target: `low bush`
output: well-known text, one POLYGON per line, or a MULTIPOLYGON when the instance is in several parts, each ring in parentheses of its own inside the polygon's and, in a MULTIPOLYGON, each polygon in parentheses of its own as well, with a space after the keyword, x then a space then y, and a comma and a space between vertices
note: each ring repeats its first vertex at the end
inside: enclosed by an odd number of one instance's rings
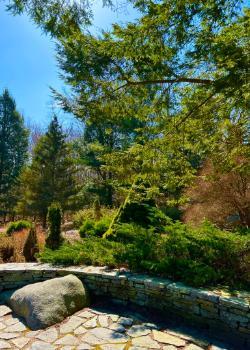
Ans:
POLYGON ((168 277, 174 280, 179 280, 191 285, 198 286, 204 286, 220 284, 226 284, 230 286, 250 286, 250 237, 237 235, 231 232, 220 230, 210 224, 206 223, 199 228, 193 229, 179 222, 175 222, 167 227, 167 235, 156 236, 154 232, 148 230, 140 233, 134 243, 127 246, 124 255, 120 257, 122 261, 126 261, 132 270, 147 272, 168 277))
POLYGON ((83 238, 93 236, 102 237, 103 235, 107 230, 110 224, 111 220, 112 219, 108 217, 104 217, 97 221, 95 222, 94 220, 90 219, 86 219, 83 224, 80 228, 79 231, 80 236, 83 238))
POLYGON ((167 224, 164 235, 157 233, 152 229, 147 229, 137 225, 129 224, 122 224, 115 226, 114 234, 107 239, 92 237, 83 239, 81 243, 63 245, 56 251, 45 249, 41 256, 41 261, 62 264, 80 264, 107 265, 111 267, 127 266, 133 271, 147 273, 168 278, 198 287, 220 285, 241 288, 250 288, 250 236, 221 230, 208 223, 204 223, 200 228, 191 228, 179 222, 167 224))
MULTIPOLYGON (((109 240, 127 244, 133 243, 139 239, 142 235, 147 233, 148 231, 148 230, 138 225, 130 223, 120 223, 122 224, 117 224, 114 226, 112 235, 108 236, 109 240)), ((154 235, 157 235, 152 228, 149 232, 154 232, 154 235)))
POLYGON ((32 223, 26 220, 21 220, 14 222, 10 222, 6 230, 6 234, 10 236, 13 232, 15 232, 20 231, 27 228, 31 228, 32 227, 32 223))
POLYGON ((123 253, 124 249, 123 245, 116 242, 110 242, 104 239, 97 238, 91 237, 93 238, 84 238, 81 242, 77 242, 73 244, 63 243, 58 250, 53 250, 46 248, 40 255, 40 261, 54 264, 75 265, 83 264, 90 265, 106 266, 113 267, 119 266, 117 259, 117 255, 123 253))

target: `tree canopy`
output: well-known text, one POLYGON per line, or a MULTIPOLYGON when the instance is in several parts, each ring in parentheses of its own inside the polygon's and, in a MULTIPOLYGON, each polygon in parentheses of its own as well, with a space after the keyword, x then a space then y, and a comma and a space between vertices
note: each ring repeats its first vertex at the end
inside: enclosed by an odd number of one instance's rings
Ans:
POLYGON ((100 152, 95 159, 103 171, 112 173, 113 186, 134 196, 152 197, 160 201, 167 197, 168 201, 183 202, 183 189, 192 183, 197 170, 209 158, 221 172, 236 170, 245 174, 249 169, 249 133, 248 116, 249 80, 247 75, 249 64, 249 47, 248 32, 250 11, 242 0, 205 0, 150 1, 144 0, 133 1, 133 5, 139 12, 138 19, 123 25, 113 23, 111 31, 104 31, 99 35, 91 34, 88 30, 90 20, 83 3, 62 3, 58 0, 51 1, 51 7, 41 9, 41 2, 12 0, 12 9, 17 12, 26 10, 35 22, 57 39, 57 57, 61 73, 61 77, 70 89, 68 96, 54 90, 54 95, 64 110, 72 113, 88 125, 104 125, 110 122, 112 133, 124 123, 136 120, 135 136, 126 148, 115 148, 110 152, 100 152))
POLYGON ((25 127, 23 118, 16 108, 15 100, 11 96, 8 90, 4 90, 0 98, 0 215, 13 214, 15 204, 17 197, 17 188, 18 178, 23 167, 27 159, 28 143, 28 131, 25 127))
POLYGON ((75 166, 71 157, 71 152, 69 147, 65 140, 65 137, 59 124, 56 115, 52 120, 45 135, 41 136, 34 149, 31 165, 26 168, 22 175, 22 182, 23 186, 22 191, 22 197, 19 203, 19 212, 23 212, 30 215, 36 215, 41 216, 45 225, 48 207, 54 202, 58 202, 64 210, 70 207, 73 195, 76 193, 75 172, 75 166))

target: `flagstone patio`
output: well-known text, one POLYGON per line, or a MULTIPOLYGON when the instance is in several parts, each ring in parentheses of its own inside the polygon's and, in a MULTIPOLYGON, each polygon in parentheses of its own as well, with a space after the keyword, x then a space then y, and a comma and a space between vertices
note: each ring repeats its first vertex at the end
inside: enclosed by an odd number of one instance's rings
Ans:
POLYGON ((174 350, 209 350, 234 349, 226 347, 219 347, 213 344, 213 342, 188 335, 177 330, 170 329, 165 327, 160 323, 152 323, 144 316, 140 314, 131 312, 114 312, 114 308, 109 310, 98 307, 86 308, 76 313, 61 323, 43 330, 36 331, 32 331, 28 329, 21 319, 17 318, 6 305, 0 305, 0 349, 11 349, 52 350, 86 350, 90 349, 103 350, 142 350, 151 349, 174 350))

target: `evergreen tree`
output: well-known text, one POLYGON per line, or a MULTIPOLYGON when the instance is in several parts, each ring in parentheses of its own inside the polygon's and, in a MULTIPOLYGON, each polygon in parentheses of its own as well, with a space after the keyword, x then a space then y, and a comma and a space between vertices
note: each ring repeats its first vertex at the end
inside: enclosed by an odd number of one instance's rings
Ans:
POLYGON ((71 151, 68 144, 66 143, 65 136, 60 125, 59 124, 56 116, 54 116, 45 135, 40 138, 35 148, 31 165, 25 171, 22 176, 23 186, 23 197, 18 206, 19 211, 26 212, 26 214, 34 214, 39 216, 42 220, 44 225, 46 224, 46 219, 48 208, 54 201, 60 204, 63 210, 69 209, 72 204, 73 197, 76 192, 75 176, 75 167, 71 155, 71 151))
POLYGON ((101 205, 105 205, 112 206, 114 203, 114 194, 113 181, 115 180, 112 172, 107 170, 104 168, 106 163, 103 159, 104 155, 108 157, 114 150, 123 150, 128 148, 130 144, 134 141, 138 134, 135 130, 143 124, 135 118, 125 118, 117 123, 113 123, 109 120, 110 116, 106 115, 105 122, 86 123, 83 136, 73 141, 73 146, 79 167, 81 167, 83 174, 86 169, 86 175, 84 181, 84 186, 81 191, 82 197, 84 200, 84 204, 93 203, 97 199, 101 205))
POLYGON ((49 234, 46 240, 46 246, 51 249, 58 249, 58 248, 62 242, 61 229, 62 212, 61 207, 60 205, 56 203, 52 203, 50 207, 48 209, 48 216, 49 230, 49 234))
POLYGON ((23 117, 18 113, 14 99, 9 94, 8 90, 4 90, 2 95, 0 97, 0 215, 6 216, 8 214, 13 214, 13 209, 16 203, 17 197, 17 192, 18 178, 21 170, 27 158, 28 142, 28 132, 24 125, 23 117))

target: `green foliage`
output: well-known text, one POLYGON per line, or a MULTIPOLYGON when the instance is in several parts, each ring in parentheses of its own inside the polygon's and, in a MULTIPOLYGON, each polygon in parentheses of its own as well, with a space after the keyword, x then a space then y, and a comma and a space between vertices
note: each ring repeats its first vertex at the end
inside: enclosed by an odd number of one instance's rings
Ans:
POLYGON ((114 267, 128 265, 131 270, 165 277, 195 286, 213 286, 218 284, 239 287, 248 288, 250 283, 249 277, 250 259, 250 236, 220 230, 208 223, 204 223, 200 228, 193 229, 179 222, 168 224, 166 234, 158 234, 153 230, 130 224, 124 224, 116 226, 115 234, 106 239, 91 237, 83 240, 83 242, 72 245, 64 245, 57 251, 45 250, 41 257, 42 261, 65 264, 93 264, 102 265, 109 264, 114 267))
POLYGON ((32 227, 29 232, 28 236, 25 242, 23 249, 23 255, 25 259, 26 262, 31 262, 36 261, 36 259, 35 254, 38 253, 39 249, 38 248, 38 244, 36 232, 35 228, 32 227))
POLYGON ((111 221, 111 218, 109 217, 102 217, 100 220, 96 221, 90 219, 86 219, 83 224, 80 228, 79 233, 82 238, 92 236, 102 237, 103 235, 107 230, 111 221))
POLYGON ((128 261, 129 265, 133 270, 159 274, 175 280, 179 280, 191 285, 198 286, 222 284, 247 286, 250 282, 249 278, 250 258, 250 238, 246 236, 242 236, 226 231, 219 230, 210 224, 206 223, 198 229, 193 229, 179 222, 167 226, 167 235, 156 236, 154 232, 146 231, 141 231, 140 234, 135 236, 136 239, 133 244, 128 246, 125 255, 120 259, 128 261))
MULTIPOLYGON (((76 228, 80 228, 87 219, 89 219, 93 221, 96 220, 96 215, 94 210, 92 209, 94 208, 87 208, 76 212, 73 216, 73 221, 74 225, 76 228)), ((115 215, 116 209, 112 209, 105 207, 101 207, 101 216, 104 217, 108 217, 112 218, 115 215)))
POLYGON ((32 227, 32 223, 26 220, 21 220, 14 222, 10 222, 7 227, 6 232, 6 234, 10 236, 13 232, 21 231, 21 230, 30 228, 32 227))
POLYGON ((54 202, 59 202, 63 210, 71 208, 74 203, 74 196, 76 193, 76 183, 75 178, 76 168, 73 162, 70 148, 65 139, 66 137, 62 131, 62 129, 58 122, 56 116, 54 116, 45 135, 40 138, 34 150, 31 165, 26 169, 22 175, 22 185, 23 195, 18 205, 19 212, 31 215, 39 215, 45 226, 48 207, 54 202))
POLYGON ((86 219, 80 228, 79 231, 80 236, 83 238, 87 236, 95 235, 94 234, 94 227, 95 223, 94 220, 88 219, 86 219))
POLYGON ((28 143, 28 131, 25 127, 23 118, 20 113, 16 109, 16 104, 14 100, 11 96, 8 90, 4 90, 0 98, 0 204, 0 215, 12 214, 18 198, 19 181, 18 178, 23 167, 27 159, 28 143))
POLYGON ((129 202, 124 208, 121 212, 120 216, 119 221, 123 223, 134 223, 141 226, 146 228, 153 227, 155 231, 161 232, 169 220, 169 218, 165 216, 163 212, 151 203, 129 202))
POLYGON ((47 218, 49 227, 49 231, 48 236, 46 240, 46 246, 51 249, 58 249, 58 248, 62 242, 61 230, 62 212, 60 204, 56 203, 52 203, 48 209, 48 213, 47 218))
POLYGON ((80 265, 82 264, 114 267, 118 266, 116 256, 120 254, 123 249, 123 245, 115 242, 110 242, 106 240, 92 237, 93 238, 85 238, 80 242, 72 244, 63 244, 58 250, 54 251, 47 248, 41 253, 40 258, 41 262, 46 262, 54 264, 75 265, 80 265))
MULTIPOLYGON (((147 229, 139 225, 137 225, 133 223, 120 223, 122 224, 117 224, 115 225, 113 230, 113 234, 108 237, 109 240, 120 242, 126 244, 133 244, 139 240, 140 240, 140 237, 143 237, 148 234, 159 238, 160 236, 153 228, 149 229, 147 229)), ((147 246, 147 242, 144 242, 142 249, 147 246)))

